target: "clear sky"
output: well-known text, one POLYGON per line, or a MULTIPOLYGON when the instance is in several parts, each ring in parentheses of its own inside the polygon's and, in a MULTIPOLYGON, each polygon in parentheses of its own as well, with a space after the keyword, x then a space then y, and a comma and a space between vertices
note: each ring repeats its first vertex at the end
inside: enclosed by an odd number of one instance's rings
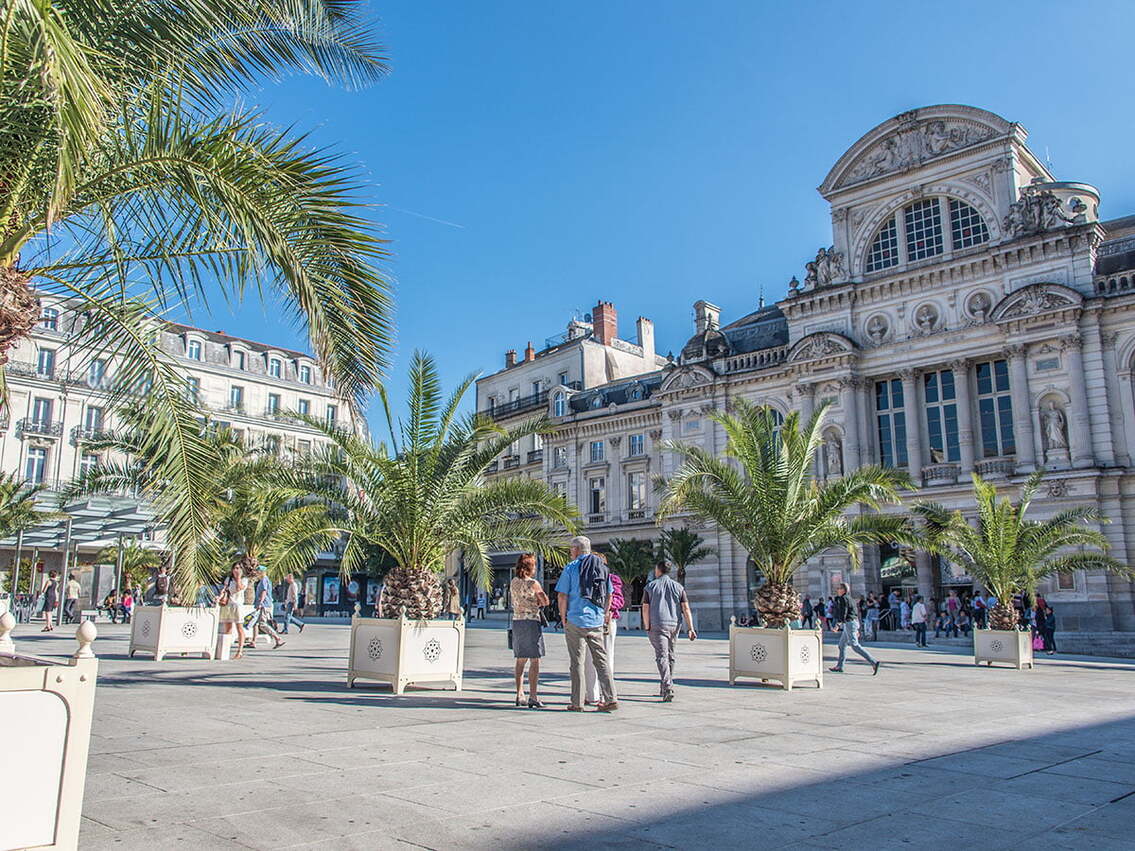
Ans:
MULTIPOLYGON (((432 2, 389 0, 370 3, 393 64, 389 79, 363 92, 342 92, 308 79, 290 79, 249 95, 273 120, 313 131, 313 139, 356 158, 373 184, 374 214, 392 241, 390 270, 396 281, 398 347, 389 388, 400 399, 409 352, 422 347, 438 357, 448 387, 468 371, 495 372, 506 351, 563 331, 572 310, 587 311, 601 298, 617 304, 621 335, 632 340, 637 315, 655 319, 659 352, 677 351, 692 332, 692 303, 702 297, 721 305, 726 322, 754 309, 761 287, 769 301, 784 296, 787 281, 830 239, 830 214, 815 188, 845 149, 872 126, 906 109, 941 102, 981 106, 1027 127, 1030 147, 1063 179, 1087 181, 1101 188, 1103 218, 1135 213, 1130 35, 1135 24, 1135 5, 1128 2, 762 2, 739 0, 608 2, 432 2)), ((255 339, 303 346, 302 337, 259 306, 246 305, 233 316, 223 308, 194 322, 255 339)))

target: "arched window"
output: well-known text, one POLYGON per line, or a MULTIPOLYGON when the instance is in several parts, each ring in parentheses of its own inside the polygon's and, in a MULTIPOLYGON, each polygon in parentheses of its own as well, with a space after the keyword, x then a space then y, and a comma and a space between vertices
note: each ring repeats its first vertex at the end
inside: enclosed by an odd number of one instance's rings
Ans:
POLYGON ((942 195, 919 200, 907 205, 881 225, 868 250, 865 263, 865 272, 869 273, 941 255, 947 252, 968 248, 988 242, 990 236, 988 228, 977 209, 962 201, 942 195), (898 238, 900 223, 902 228, 902 239, 898 238))
POLYGON ((596 395, 593 399, 591 403, 592 409, 598 409, 602 408, 604 403, 602 395, 596 395))
POLYGON ((566 408, 567 402, 565 394, 562 391, 555 394, 553 402, 553 412, 555 417, 561 417, 566 415, 566 408))

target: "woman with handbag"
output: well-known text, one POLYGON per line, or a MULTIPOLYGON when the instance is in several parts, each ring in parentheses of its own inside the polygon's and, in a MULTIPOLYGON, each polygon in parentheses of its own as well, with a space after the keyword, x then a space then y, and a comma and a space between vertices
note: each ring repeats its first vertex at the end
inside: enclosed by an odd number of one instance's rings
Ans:
POLYGON ((232 567, 230 574, 226 579, 216 601, 220 607, 220 620, 225 634, 231 633, 234 625, 237 635, 236 645, 237 650, 232 659, 240 659, 243 655, 245 639, 244 627, 240 613, 240 602, 243 598, 246 585, 241 567, 238 563, 232 567))
POLYGON ((543 621, 541 608, 549 604, 549 598, 535 577, 536 561, 534 554, 525 553, 518 558, 515 570, 515 576, 511 581, 510 588, 513 612, 512 617, 511 635, 515 661, 516 706, 540 709, 546 708, 537 696, 540 659, 545 653, 542 631, 543 621), (527 664, 529 671, 529 697, 525 705, 523 692, 524 669, 527 664))

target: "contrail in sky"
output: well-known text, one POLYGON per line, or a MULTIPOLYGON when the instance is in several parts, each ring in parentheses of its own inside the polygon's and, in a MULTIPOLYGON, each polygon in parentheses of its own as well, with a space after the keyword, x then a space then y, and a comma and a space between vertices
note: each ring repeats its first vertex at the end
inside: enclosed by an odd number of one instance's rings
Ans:
POLYGON ((401 208, 388 205, 390 209, 394 210, 416 217, 437 223, 460 229, 464 229, 465 226, 460 224, 401 208))

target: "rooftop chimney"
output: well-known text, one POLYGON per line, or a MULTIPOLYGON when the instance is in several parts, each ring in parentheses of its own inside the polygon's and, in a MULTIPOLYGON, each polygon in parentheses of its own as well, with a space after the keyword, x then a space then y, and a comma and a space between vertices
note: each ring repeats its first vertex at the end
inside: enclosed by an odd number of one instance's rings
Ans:
POLYGON ((525 362, 534 361, 536 354, 535 350, 531 341, 529 341, 525 350, 525 354, 524 358, 525 362))
POLYGON ((704 300, 700 300, 694 303, 696 333, 703 334, 710 330, 716 330, 719 326, 720 308, 704 300))
POLYGON ((652 366, 655 353, 654 327, 652 321, 644 317, 638 317, 636 324, 638 340, 638 345, 643 349, 643 356, 647 363, 652 366))
POLYGON ((593 333, 596 340, 603 345, 608 346, 618 336, 617 321, 617 311, 611 302, 599 301, 592 312, 593 333))
POLYGON ((516 350, 511 350, 511 349, 505 352, 505 367, 507 368, 515 366, 517 362, 517 354, 516 350))

